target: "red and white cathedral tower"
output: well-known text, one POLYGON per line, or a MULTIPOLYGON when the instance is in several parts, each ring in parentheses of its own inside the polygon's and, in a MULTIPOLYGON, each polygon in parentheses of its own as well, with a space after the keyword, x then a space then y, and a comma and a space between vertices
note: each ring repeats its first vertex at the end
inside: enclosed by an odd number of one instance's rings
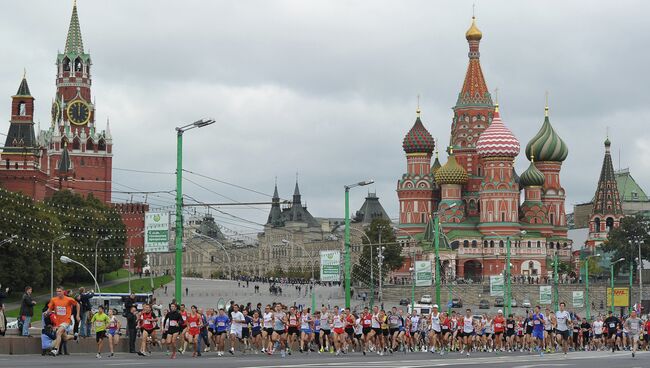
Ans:
POLYGON ((406 135, 403 141, 403 148, 406 154, 407 162, 407 169, 397 184, 397 190, 400 206, 400 213, 399 222, 402 229, 410 234, 415 234, 423 232, 429 219, 430 214, 435 210, 433 176, 431 166, 431 158, 435 145, 433 138, 421 121, 419 107, 418 109, 415 123, 406 135))

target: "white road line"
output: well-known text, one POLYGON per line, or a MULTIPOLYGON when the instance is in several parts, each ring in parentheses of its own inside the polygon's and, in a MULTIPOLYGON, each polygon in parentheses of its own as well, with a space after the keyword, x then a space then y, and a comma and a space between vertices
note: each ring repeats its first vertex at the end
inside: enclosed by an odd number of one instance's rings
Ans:
POLYGON ((105 364, 108 366, 121 366, 138 365, 143 365, 152 364, 149 362, 129 362, 127 363, 117 363, 105 364))

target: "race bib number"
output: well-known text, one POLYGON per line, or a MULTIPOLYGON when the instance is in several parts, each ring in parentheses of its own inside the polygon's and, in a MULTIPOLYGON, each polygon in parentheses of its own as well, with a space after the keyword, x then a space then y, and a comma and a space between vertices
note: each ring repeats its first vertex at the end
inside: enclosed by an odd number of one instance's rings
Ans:
POLYGON ((615 326, 615 324, 614 323, 610 323, 609 326, 610 328, 614 328, 615 326))
POLYGON ((170 326, 173 327, 174 327, 178 326, 178 322, 174 320, 171 320, 170 322, 170 326))
POLYGON ((66 307, 62 306, 57 306, 56 309, 56 314, 60 316, 65 316, 67 313, 66 307))
POLYGON ((500 323, 496 323, 495 326, 495 328, 501 328, 502 326, 502 324, 500 323))
POLYGON ((104 322, 100 321, 96 321, 95 324, 96 327, 102 327, 104 326, 104 322))
POLYGON ((531 326, 534 324, 532 322, 528 322, 528 325, 531 326))
POLYGON ((539 322, 541 321, 538 320, 534 321, 535 326, 536 325, 539 325, 541 323, 539 322))
POLYGON ((197 327, 197 323, 195 322, 191 322, 190 325, 191 328, 195 328, 197 327))
POLYGON ((514 325, 510 324, 509 324, 506 326, 510 329, 513 329, 514 327, 514 325))
POLYGON ((225 323, 223 322, 218 322, 217 326, 218 325, 220 327, 224 327, 225 325, 225 323))

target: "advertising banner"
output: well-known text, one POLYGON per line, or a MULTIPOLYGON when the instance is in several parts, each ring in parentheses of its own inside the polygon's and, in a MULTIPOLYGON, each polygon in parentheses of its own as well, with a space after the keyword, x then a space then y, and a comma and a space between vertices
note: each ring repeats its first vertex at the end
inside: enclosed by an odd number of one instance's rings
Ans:
POLYGON ((540 286, 539 304, 542 305, 550 305, 552 302, 552 286, 540 286))
MULTIPOLYGON (((629 292, 628 288, 624 287, 614 287, 614 307, 627 307, 629 304, 629 292)), ((611 288, 607 287, 607 305, 611 307, 611 288)))
POLYGON ((415 261, 415 286, 432 286, 432 266, 431 261, 415 261))
POLYGON ((168 252, 169 248, 170 216, 168 212, 146 212, 145 215, 144 248, 144 253, 163 252, 168 252))
POLYGON ((336 282, 340 281, 341 266, 340 259, 340 251, 336 250, 327 250, 323 251, 320 251, 320 281, 327 282, 336 282))
POLYGON ((504 277, 501 275, 497 275, 495 276, 490 276, 490 295, 493 296, 504 296, 504 277))
POLYGON ((584 292, 582 291, 573 291, 573 307, 576 308, 583 308, 584 306, 584 292))

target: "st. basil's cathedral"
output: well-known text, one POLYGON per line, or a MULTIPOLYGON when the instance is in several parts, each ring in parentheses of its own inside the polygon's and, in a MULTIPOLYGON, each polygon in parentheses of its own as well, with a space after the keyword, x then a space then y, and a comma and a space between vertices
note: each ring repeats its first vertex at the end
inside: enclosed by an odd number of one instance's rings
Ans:
POLYGON ((565 193, 560 180, 561 165, 568 155, 567 146, 551 125, 547 105, 539 132, 526 145, 525 156, 531 163, 519 177, 514 168, 514 161, 521 151, 520 143, 502 119, 499 105, 493 101, 481 69, 479 47, 482 36, 474 18, 465 36, 469 45, 469 63, 464 81, 453 111, 447 162, 441 165, 434 139, 424 126, 418 109, 415 123, 403 140, 403 148, 406 154, 407 169, 396 185, 399 202, 399 228, 408 235, 399 237, 405 242, 421 237, 431 222, 432 217, 438 216, 444 235, 440 243, 448 246, 441 252, 442 276, 448 278, 480 279, 487 276, 502 274, 505 266, 506 242, 511 241, 511 274, 529 276, 533 278, 547 276, 554 255, 565 261, 570 259, 572 242, 567 236, 568 229, 565 208, 565 193), (430 163, 435 150, 435 162, 430 163))

